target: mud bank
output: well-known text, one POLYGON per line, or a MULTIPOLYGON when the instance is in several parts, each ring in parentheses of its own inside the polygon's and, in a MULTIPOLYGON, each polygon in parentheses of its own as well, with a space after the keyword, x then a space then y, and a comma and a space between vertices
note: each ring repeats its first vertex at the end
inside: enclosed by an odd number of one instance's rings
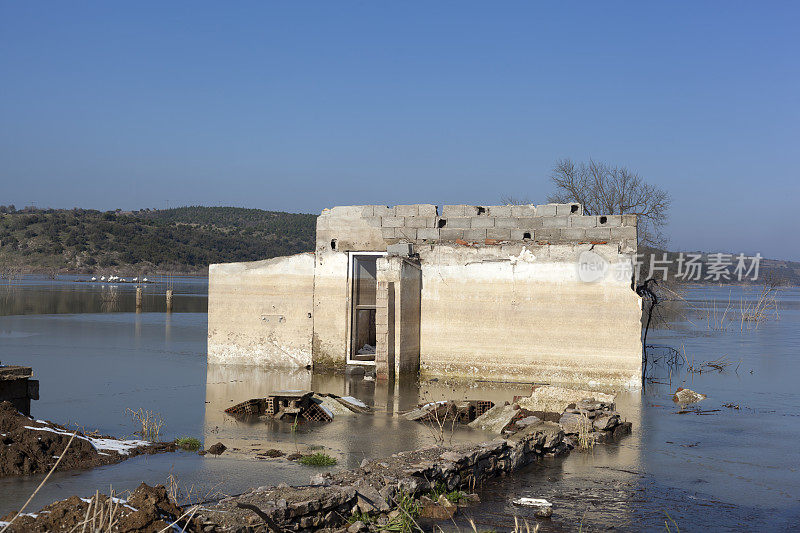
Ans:
MULTIPOLYGON (((0 477, 37 475, 48 472, 58 460, 74 432, 55 423, 32 419, 22 414, 9 402, 1 402, 0 408, 0 477)), ((87 435, 79 431, 66 454, 59 464, 57 470, 87 469, 99 466, 117 463, 138 455, 175 451, 175 443, 154 443, 138 440, 121 440, 106 436, 87 435)))
POLYGON ((153 533, 169 529, 171 524, 180 524, 177 530, 186 525, 186 531, 196 531, 200 530, 198 522, 193 523, 175 503, 171 501, 164 486, 151 487, 143 483, 126 499, 97 494, 89 498, 80 498, 76 496, 49 505, 36 513, 23 514, 15 518, 16 513, 10 513, 0 520, 0 528, 11 522, 7 532, 29 532, 33 533, 59 531, 108 531, 153 533))

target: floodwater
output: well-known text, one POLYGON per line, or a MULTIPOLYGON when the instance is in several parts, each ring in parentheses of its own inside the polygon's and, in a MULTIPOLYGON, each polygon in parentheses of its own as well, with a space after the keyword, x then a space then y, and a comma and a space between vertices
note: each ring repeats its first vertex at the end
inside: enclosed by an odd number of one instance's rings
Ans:
MULTIPOLYGON (((254 454, 271 448, 302 452, 321 447, 340 461, 334 469, 356 467, 364 457, 377 457, 435 442, 429 427, 399 419, 395 414, 421 402, 454 397, 503 401, 530 392, 530 385, 381 382, 301 371, 289 373, 254 368, 206 364, 206 330, 207 280, 200 278, 174 278, 174 313, 164 314, 164 282, 146 285, 143 312, 134 313, 134 286, 82 283, 66 277, 55 280, 28 278, 0 287, 0 362, 32 366, 39 381, 41 398, 31 406, 34 417, 123 437, 137 429, 125 409, 149 409, 164 418, 163 439, 195 435, 208 446, 220 440, 230 449, 219 458, 184 452, 141 457, 89 471, 54 474, 32 503, 29 511, 73 494, 85 495, 112 485, 116 491, 131 490, 140 482, 165 483, 170 474, 194 501, 223 494, 235 494, 254 486, 306 482, 318 470, 280 459, 257 459, 254 454), (340 417, 328 425, 302 425, 294 432, 287 423, 239 423, 222 412, 231 404, 279 389, 308 389, 357 397, 375 408, 375 416, 340 417)), ((536 523, 532 510, 511 505, 514 496, 544 497, 554 503, 554 517, 540 522, 542 531, 597 530, 647 531, 682 530, 793 530, 800 519, 800 390, 795 383, 800 371, 800 290, 788 288, 781 293, 779 316, 749 330, 728 319, 724 331, 695 311, 672 320, 668 329, 651 330, 647 343, 675 347, 688 362, 671 370, 660 360, 645 391, 619 395, 617 408, 634 424, 633 433, 617 445, 598 445, 593 452, 572 452, 568 457, 545 461, 481 488, 482 503, 464 512, 449 530, 472 530, 466 519, 473 518, 479 530, 514 528, 514 517, 536 523), (709 395, 700 405, 703 414, 679 413, 670 396, 681 385, 709 395), (723 358, 731 363, 721 372, 711 369, 692 373, 688 367, 723 358)), ((745 289, 694 287, 686 295, 692 306, 703 308, 717 300, 717 320, 730 300, 730 317, 753 292, 745 289)), ((41 481, 41 477, 0 480, 0 514, 19 507, 41 481)), ((453 440, 485 440, 487 434, 461 429, 453 440)))

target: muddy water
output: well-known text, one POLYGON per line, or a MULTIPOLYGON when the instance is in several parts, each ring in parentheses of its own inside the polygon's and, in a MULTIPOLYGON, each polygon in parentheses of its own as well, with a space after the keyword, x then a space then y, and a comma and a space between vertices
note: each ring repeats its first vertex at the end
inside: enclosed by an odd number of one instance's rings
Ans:
MULTIPOLYGON (((305 372, 280 373, 245 367, 206 365, 206 280, 186 278, 174 281, 175 313, 164 315, 163 284, 147 285, 143 313, 134 313, 134 287, 106 285, 31 279, 0 287, 0 362, 32 365, 41 383, 41 400, 33 403, 33 416, 119 435, 131 435, 137 428, 125 414, 126 408, 155 410, 164 418, 163 437, 198 436, 208 445, 221 440, 230 450, 217 458, 184 452, 136 459, 91 471, 55 474, 31 505, 35 508, 72 494, 85 494, 113 485, 116 490, 133 489, 139 482, 164 483, 171 472, 185 491, 191 489, 195 500, 211 493, 235 494, 251 486, 306 482, 314 470, 280 459, 255 459, 256 453, 273 447, 289 452, 322 448, 339 459, 339 469, 358 465, 363 458, 383 455, 435 442, 430 428, 398 419, 394 414, 423 401, 449 397, 505 400, 530 391, 530 385, 381 383, 305 372), (376 408, 375 416, 341 417, 329 425, 305 425, 292 432, 290 425, 237 422, 222 412, 230 404, 279 389, 309 389, 358 397, 376 408)), ((481 505, 468 511, 457 527, 472 529, 464 519, 472 516, 480 529, 513 527, 515 516, 534 522, 533 512, 509 503, 516 496, 545 497, 554 503, 554 518, 541 522, 543 530, 607 529, 664 531, 664 521, 674 520, 682 530, 784 530, 793 528, 800 518, 800 416, 800 358, 800 290, 784 290, 779 318, 744 333, 730 320, 724 332, 694 313, 672 320, 670 328, 652 331, 648 342, 676 347, 695 365, 724 356, 733 363, 723 372, 690 373, 686 365, 671 372, 661 364, 646 391, 621 395, 617 406, 634 424, 634 433, 619 445, 599 446, 591 453, 572 453, 568 458, 535 465, 511 478, 483 487, 481 505), (708 414, 679 414, 670 397, 676 386, 687 386, 710 396, 699 405, 708 414), (724 407, 725 403, 738 404, 740 409, 724 407)), ((0 513, 18 507, 38 484, 40 478, 0 480, 0 513)), ((688 295, 696 308, 715 298, 719 309, 753 295, 741 290, 695 288, 688 295)), ((460 429, 453 440, 483 440, 484 434, 460 429)))

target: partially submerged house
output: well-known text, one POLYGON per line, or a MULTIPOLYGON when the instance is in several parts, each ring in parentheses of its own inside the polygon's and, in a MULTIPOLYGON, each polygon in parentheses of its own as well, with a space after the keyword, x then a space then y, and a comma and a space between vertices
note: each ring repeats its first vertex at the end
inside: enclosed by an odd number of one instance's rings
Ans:
POLYGON ((280 368, 374 366, 379 378, 406 372, 481 379, 594 384, 613 388, 639 387, 641 367, 641 300, 634 290, 634 268, 636 253, 636 217, 631 215, 584 215, 580 204, 482 206, 452 205, 439 210, 432 204, 393 206, 344 206, 324 210, 317 220, 315 252, 252 262, 210 265, 209 272, 208 354, 210 363, 242 363, 280 368))

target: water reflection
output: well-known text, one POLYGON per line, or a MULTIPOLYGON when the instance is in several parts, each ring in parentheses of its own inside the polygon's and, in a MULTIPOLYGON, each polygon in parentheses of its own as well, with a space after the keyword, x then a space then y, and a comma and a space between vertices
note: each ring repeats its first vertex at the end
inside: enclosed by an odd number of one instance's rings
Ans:
MULTIPOLYGON (((436 443, 431 427, 398 417, 396 412, 409 410, 421 402, 421 388, 415 379, 401 379, 377 382, 343 374, 324 374, 301 370, 291 372, 283 370, 279 371, 249 366, 208 364, 207 369, 204 435, 206 443, 222 441, 234 454, 252 458, 257 452, 275 448, 288 453, 303 452, 320 445, 337 457, 342 467, 357 467, 365 457, 378 457, 436 443), (374 415, 361 415, 346 413, 338 414, 332 423, 304 423, 294 430, 289 422, 271 420, 252 422, 239 421, 223 412, 226 408, 248 399, 264 397, 281 390, 312 390, 319 393, 333 393, 340 396, 353 396, 374 408, 374 415)), ((485 433, 464 428, 456 428, 453 441, 481 441, 491 437, 485 433)), ((449 392, 459 397, 476 394, 482 398, 483 391, 461 385, 457 392, 449 392)), ((513 399, 507 393, 505 399, 513 399)))

